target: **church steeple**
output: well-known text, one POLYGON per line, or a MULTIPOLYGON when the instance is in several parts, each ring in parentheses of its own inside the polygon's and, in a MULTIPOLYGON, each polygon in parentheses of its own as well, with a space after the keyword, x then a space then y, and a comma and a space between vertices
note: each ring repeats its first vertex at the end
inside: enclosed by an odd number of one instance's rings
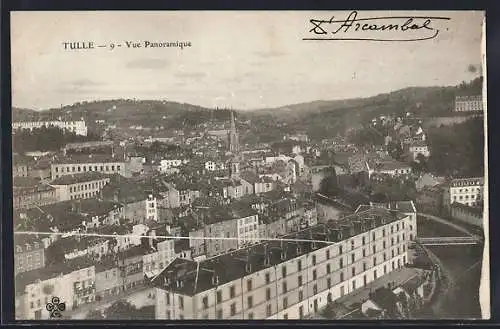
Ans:
POLYGON ((239 141, 238 134, 236 130, 236 128, 234 116, 234 113, 235 112, 231 111, 231 127, 229 133, 229 151, 234 155, 238 155, 240 150, 239 147, 239 141))

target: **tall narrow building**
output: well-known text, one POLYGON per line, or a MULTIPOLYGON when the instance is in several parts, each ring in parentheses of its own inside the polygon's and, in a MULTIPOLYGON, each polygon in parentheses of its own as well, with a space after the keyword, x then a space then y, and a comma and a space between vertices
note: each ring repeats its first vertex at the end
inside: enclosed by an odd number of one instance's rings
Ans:
POLYGON ((240 149, 239 148, 239 141, 238 134, 236 130, 234 115, 234 111, 231 111, 231 126, 229 134, 229 151, 234 155, 240 154, 239 153, 240 149))

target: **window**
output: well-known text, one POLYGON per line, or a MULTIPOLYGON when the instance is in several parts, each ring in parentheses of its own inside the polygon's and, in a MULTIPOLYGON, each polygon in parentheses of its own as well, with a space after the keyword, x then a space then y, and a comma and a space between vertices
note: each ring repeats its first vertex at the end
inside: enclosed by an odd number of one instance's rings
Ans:
POLYGON ((208 308, 208 297, 206 296, 202 298, 204 299, 202 301, 203 305, 203 308, 206 309, 208 308))
POLYGON ((318 292, 317 285, 316 283, 313 287, 313 293, 315 296, 318 292))
POLYGON ((179 307, 181 310, 184 309, 184 300, 182 296, 179 296, 179 307))
POLYGON ((222 319, 223 317, 223 311, 224 310, 220 309, 218 310, 217 311, 217 319, 222 319))
POLYGON ((299 302, 303 300, 303 292, 301 289, 299 292, 299 302))
POLYGON ((299 318, 302 319, 304 315, 304 310, 303 306, 300 306, 299 309, 299 318))
POLYGON ((283 317, 286 321, 288 319, 288 315, 286 312, 283 316, 283 317))
POLYGON ((253 296, 248 296, 247 299, 248 308, 252 308, 253 306, 253 296))
POLYGON ((282 289, 283 293, 286 293, 287 291, 287 283, 286 281, 282 283, 282 289))
POLYGON ((315 265, 316 265, 316 255, 313 255, 312 258, 312 264, 315 265))
POLYGON ((340 272, 340 281, 344 281, 344 272, 340 272))
POLYGON ((247 291, 251 291, 252 289, 252 281, 253 280, 249 279, 247 281, 247 291))
POLYGON ((289 308, 288 307, 288 300, 285 296, 285 298, 283 298, 283 309, 289 308))
POLYGON ((377 262, 377 259, 375 255, 373 258, 373 263, 374 265, 372 266, 376 266, 377 262))
POLYGON ((386 235, 385 227, 382 231, 383 235, 384 238, 386 235))
POLYGON ((216 296, 217 302, 218 304, 222 302, 222 291, 217 291, 217 298, 216 296))
POLYGON ((298 271, 301 271, 302 269, 302 264, 301 260, 298 260, 298 271))
POLYGON ((331 272, 331 265, 329 264, 327 264, 326 268, 327 274, 330 274, 331 272))
POLYGON ((254 315, 252 312, 248 314, 248 319, 254 319, 254 315))
POLYGON ((366 271, 367 266, 365 261, 364 263, 363 261, 363 271, 366 271))
POLYGON ((231 316, 234 316, 236 313, 236 303, 232 303, 230 307, 230 312, 231 316))
POLYGON ((353 252, 351 255, 351 263, 354 263, 355 261, 355 255, 353 252))
POLYGON ((355 276, 356 272, 356 271, 355 267, 352 267, 352 276, 355 276))
POLYGON ((377 270, 374 270, 374 279, 377 279, 377 270))
POLYGON ((366 239, 364 235, 362 238, 362 245, 365 245, 366 243, 366 239))
POLYGON ((376 239, 376 234, 374 231, 372 234, 372 240, 375 241, 376 239))
POLYGON ((313 270, 313 280, 317 280, 317 271, 315 270, 313 270))
POLYGON ((231 286, 230 289, 230 298, 234 298, 235 296, 235 286, 231 286))
POLYGON ((383 261, 385 262, 387 260, 387 256, 385 252, 383 254, 383 261))
POLYGON ((267 305, 266 310, 267 317, 270 317, 272 314, 272 305, 268 304, 270 305, 267 305))
POLYGON ((327 285, 328 289, 331 288, 331 278, 327 278, 327 285))
POLYGON ((287 275, 287 270, 286 265, 283 265, 282 268, 282 277, 286 277, 287 275))
POLYGON ((343 258, 340 258, 339 261, 339 268, 343 268, 343 258))
POLYGON ((376 252, 376 245, 373 245, 372 248, 373 253, 375 254, 376 252))
POLYGON ((269 284, 270 282, 270 273, 266 273, 265 276, 265 280, 266 284, 269 284))
POLYGON ((326 259, 329 259, 330 257, 330 250, 326 250, 326 259))
POLYGON ((352 251, 355 247, 355 243, 354 240, 351 240, 351 249, 352 251))
POLYGON ((301 275, 299 276, 298 277, 298 286, 302 286, 303 282, 303 279, 301 275))
POLYGON ((356 282, 354 279, 352 282, 352 289, 355 290, 356 288, 356 282))
POLYGON ((383 249, 387 248, 386 247, 386 242, 384 239, 383 244, 383 249))
POLYGON ((268 288, 266 290, 266 300, 270 300, 271 298, 271 290, 272 289, 268 288))
POLYGON ((364 249, 363 248, 362 253, 363 257, 366 257, 366 250, 364 249))

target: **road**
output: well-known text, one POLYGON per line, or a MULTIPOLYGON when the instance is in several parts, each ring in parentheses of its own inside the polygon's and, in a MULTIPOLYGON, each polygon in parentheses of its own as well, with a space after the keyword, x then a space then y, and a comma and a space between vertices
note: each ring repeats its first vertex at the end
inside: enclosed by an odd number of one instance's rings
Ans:
POLYGON ((424 217, 424 218, 436 221, 441 223, 452 227, 456 230, 466 234, 473 237, 478 237, 472 233, 464 227, 457 224, 453 223, 448 220, 433 215, 422 213, 418 213, 418 216, 424 217))

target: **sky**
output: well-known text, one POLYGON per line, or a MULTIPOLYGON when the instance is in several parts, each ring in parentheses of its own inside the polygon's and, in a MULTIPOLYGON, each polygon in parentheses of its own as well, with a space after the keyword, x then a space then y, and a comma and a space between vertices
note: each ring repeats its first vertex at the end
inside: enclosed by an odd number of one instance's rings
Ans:
POLYGON ((312 101, 367 97, 411 86, 439 86, 455 85, 475 78, 480 73, 483 12, 358 12, 358 18, 365 17, 398 15, 443 16, 451 18, 446 21, 433 21, 432 26, 439 29, 438 37, 430 40, 409 42, 331 41, 303 41, 303 37, 310 37, 310 18, 327 19, 345 19, 350 12, 313 12, 299 11, 261 12, 257 11, 237 12, 122 12, 12 12, 11 17, 12 106, 38 110, 72 104, 76 102, 120 98, 155 99, 189 103, 209 107, 231 107, 237 109, 267 108, 312 101), (191 42, 192 47, 178 48, 149 48, 127 49, 125 41, 143 42, 191 42), (62 42, 91 41, 98 45, 123 44, 120 48, 99 48, 84 50, 65 50, 62 42))

